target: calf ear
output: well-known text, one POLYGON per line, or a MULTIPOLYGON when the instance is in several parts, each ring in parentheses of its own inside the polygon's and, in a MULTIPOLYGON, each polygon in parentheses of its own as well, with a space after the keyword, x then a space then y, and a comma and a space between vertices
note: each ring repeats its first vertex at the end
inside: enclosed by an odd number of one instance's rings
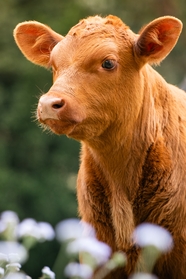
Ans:
POLYGON ((138 58, 144 62, 142 63, 158 63, 162 61, 169 53, 175 45, 178 39, 182 29, 182 22, 176 18, 168 16, 158 18, 151 22, 143 28, 140 32, 139 36, 136 41, 134 47, 135 52, 138 58))
POLYGON ((36 64, 46 67, 48 66, 50 59, 50 53, 53 48, 57 43, 63 39, 63 37, 57 33, 55 32, 49 27, 45 25, 35 21, 27 21, 29 22, 25 22, 18 24, 14 30, 14 37, 17 44, 20 49, 27 59, 36 64))

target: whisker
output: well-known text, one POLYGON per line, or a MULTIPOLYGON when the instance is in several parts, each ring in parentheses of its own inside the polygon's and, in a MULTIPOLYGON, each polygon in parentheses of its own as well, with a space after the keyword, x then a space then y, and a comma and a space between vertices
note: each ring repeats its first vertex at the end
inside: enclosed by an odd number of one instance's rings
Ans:
MULTIPOLYGON (((36 98, 38 99, 44 94, 46 93, 37 85, 36 86, 36 87, 39 91, 39 97, 37 94, 36 98)), ((49 84, 47 82, 44 87, 45 87, 49 84)))

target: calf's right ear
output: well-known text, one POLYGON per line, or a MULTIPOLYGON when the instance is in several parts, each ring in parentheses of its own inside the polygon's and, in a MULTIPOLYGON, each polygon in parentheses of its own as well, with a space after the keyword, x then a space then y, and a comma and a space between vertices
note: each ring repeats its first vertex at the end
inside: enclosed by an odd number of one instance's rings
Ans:
POLYGON ((50 59, 50 54, 53 48, 57 43, 63 39, 63 36, 55 32, 49 27, 43 24, 36 21, 26 21, 28 22, 19 23, 14 30, 14 37, 17 44, 20 49, 27 59, 34 63, 39 65, 41 66, 48 67, 48 66, 50 59))

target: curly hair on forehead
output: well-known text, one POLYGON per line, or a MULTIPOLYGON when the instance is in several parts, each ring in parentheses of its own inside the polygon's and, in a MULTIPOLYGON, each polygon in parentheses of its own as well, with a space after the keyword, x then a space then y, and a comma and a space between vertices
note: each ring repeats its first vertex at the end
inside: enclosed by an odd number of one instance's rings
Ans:
POLYGON ((123 23, 121 19, 115 16, 110 15, 104 18, 97 15, 93 17, 91 16, 85 19, 80 20, 78 24, 71 28, 71 29, 69 32, 69 34, 74 36, 79 35, 91 34, 95 32, 100 31, 106 33, 110 33, 112 29, 108 29, 108 25, 112 26, 113 29, 119 29, 121 28, 125 30, 130 28, 124 23, 123 23))

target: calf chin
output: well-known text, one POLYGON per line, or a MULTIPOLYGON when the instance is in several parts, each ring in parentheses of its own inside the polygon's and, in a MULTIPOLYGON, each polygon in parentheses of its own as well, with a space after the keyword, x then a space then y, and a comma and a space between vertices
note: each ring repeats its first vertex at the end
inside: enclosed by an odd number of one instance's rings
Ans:
POLYGON ((54 119, 47 119, 43 121, 41 120, 40 122, 46 126, 54 133, 58 135, 62 135, 64 134, 68 136, 72 133, 76 125, 76 123, 74 122, 69 120, 65 121, 58 120, 54 119))

